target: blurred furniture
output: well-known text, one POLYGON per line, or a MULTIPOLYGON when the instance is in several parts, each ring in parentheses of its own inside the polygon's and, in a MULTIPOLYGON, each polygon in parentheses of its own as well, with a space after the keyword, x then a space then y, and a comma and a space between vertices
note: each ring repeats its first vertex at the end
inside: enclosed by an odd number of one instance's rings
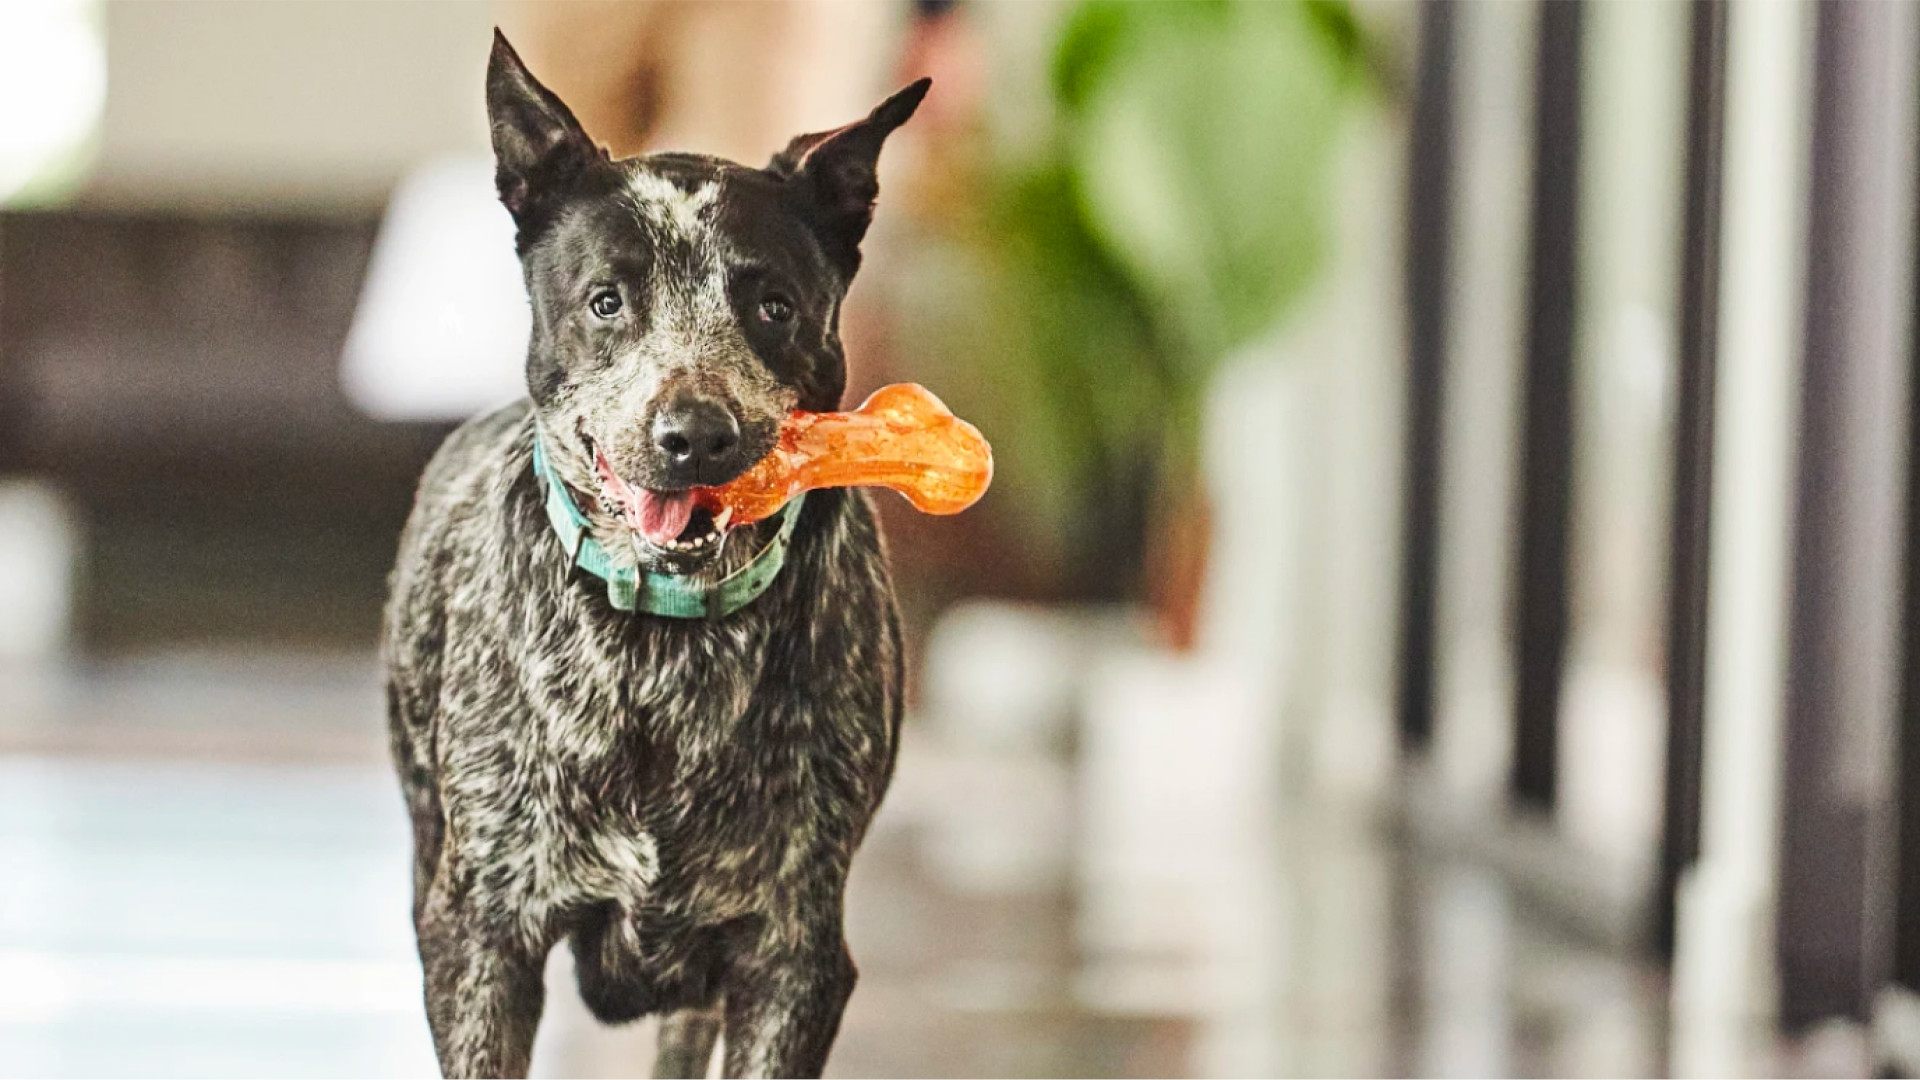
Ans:
POLYGON ((371 644, 393 546, 419 471, 446 428, 438 424, 381 424, 356 413, 339 388, 338 363, 374 230, 372 219, 356 217, 194 216, 161 212, 75 211, 0 215, 0 473, 26 473, 50 480, 71 502, 81 539, 74 613, 77 639, 82 648, 118 648, 157 643, 371 644))

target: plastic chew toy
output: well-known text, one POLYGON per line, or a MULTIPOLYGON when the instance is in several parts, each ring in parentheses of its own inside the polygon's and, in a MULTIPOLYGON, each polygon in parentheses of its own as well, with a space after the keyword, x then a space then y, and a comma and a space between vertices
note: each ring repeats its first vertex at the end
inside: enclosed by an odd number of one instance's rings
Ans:
POLYGON ((882 386, 853 412, 795 412, 783 427, 778 445, 745 473, 721 487, 698 489, 696 499, 725 523, 738 524, 765 519, 802 491, 828 487, 882 486, 901 493, 918 511, 945 516, 965 510, 982 496, 992 480, 993 465, 990 445, 975 427, 957 418, 936 396, 916 383, 882 386))

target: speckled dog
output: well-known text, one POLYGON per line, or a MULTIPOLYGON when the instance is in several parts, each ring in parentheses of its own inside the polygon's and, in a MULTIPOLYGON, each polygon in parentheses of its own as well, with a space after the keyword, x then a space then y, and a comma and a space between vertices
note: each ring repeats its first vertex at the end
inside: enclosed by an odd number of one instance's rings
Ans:
POLYGON ((866 498, 845 489, 813 492, 796 512, 738 528, 695 506, 689 488, 726 482, 766 452, 789 410, 837 408, 846 382, 837 318, 872 212, 881 143, 912 114, 928 86, 916 83, 845 129, 798 138, 763 170, 685 153, 612 161, 497 36, 486 83, 500 196, 515 220, 533 316, 526 399, 454 432, 427 469, 401 545, 384 626, 392 744, 415 832, 415 916, 430 1022, 443 1072, 464 1076, 525 1075, 543 1001, 542 962, 561 937, 571 940, 583 999, 605 1023, 662 1014, 658 1074, 703 1076, 722 1028, 728 1074, 809 1076, 821 1072, 856 976, 843 936, 843 890, 853 854, 890 781, 899 733, 902 646, 880 538, 866 498), (706 612, 655 614, 653 604, 691 596, 706 612))

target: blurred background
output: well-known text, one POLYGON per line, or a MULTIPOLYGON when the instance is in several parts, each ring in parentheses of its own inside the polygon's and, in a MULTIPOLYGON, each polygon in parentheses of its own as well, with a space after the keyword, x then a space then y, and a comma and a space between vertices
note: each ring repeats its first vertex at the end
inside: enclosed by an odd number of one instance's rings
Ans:
MULTIPOLYGON (((616 154, 688 148, 759 164, 795 133, 839 126, 922 73, 935 91, 886 151, 880 214, 844 320, 854 388, 922 381, 994 441, 998 483, 966 516, 931 520, 882 498, 912 644, 910 725, 895 787, 854 872, 848 933, 863 975, 829 1071, 838 1075, 1920 1075, 1920 665, 1915 394, 1917 9, 1873 2, 1247 2, 238 3, 15 0, 0 5, 0 1075, 432 1075, 408 910, 408 830, 386 756, 375 639, 385 574, 423 462, 459 420, 519 394, 527 322, 506 214, 493 202, 481 81, 495 24, 616 154)), ((536 1075, 633 1076, 649 1068, 649 1028, 599 1029, 577 1001, 557 952, 536 1075)))

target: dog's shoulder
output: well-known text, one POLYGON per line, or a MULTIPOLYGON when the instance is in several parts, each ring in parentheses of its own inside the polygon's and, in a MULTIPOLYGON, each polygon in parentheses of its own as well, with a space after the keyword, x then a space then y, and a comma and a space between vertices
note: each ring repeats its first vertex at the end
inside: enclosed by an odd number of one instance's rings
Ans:
POLYGON ((903 711, 904 642, 883 536, 871 494, 860 489, 832 489, 811 494, 795 545, 795 570, 774 599, 775 619, 791 627, 777 636, 782 660, 770 666, 776 674, 762 690, 775 699, 804 697, 837 717, 838 722, 820 731, 829 743, 848 738, 865 746, 837 748, 836 752, 864 758, 877 749, 883 764, 861 777, 861 783, 876 783, 861 796, 876 807, 891 774, 903 711), (782 671, 793 683, 780 686, 782 671))
POLYGON ((531 405, 524 399, 463 424, 445 439, 423 472, 413 508, 401 536, 382 630, 390 673, 401 676, 425 674, 442 642, 437 640, 448 595, 456 582, 473 580, 473 573, 502 542, 511 489, 529 469, 532 423, 531 405))
POLYGON ((466 422, 447 437, 424 470, 409 527, 433 525, 441 516, 486 502, 488 495, 529 468, 532 426, 531 402, 522 399, 466 422))
POLYGON ((838 488, 811 492, 798 529, 794 546, 797 557, 816 572, 838 579, 850 573, 863 576, 879 575, 873 584, 886 585, 886 553, 878 516, 868 492, 857 488, 838 488))

